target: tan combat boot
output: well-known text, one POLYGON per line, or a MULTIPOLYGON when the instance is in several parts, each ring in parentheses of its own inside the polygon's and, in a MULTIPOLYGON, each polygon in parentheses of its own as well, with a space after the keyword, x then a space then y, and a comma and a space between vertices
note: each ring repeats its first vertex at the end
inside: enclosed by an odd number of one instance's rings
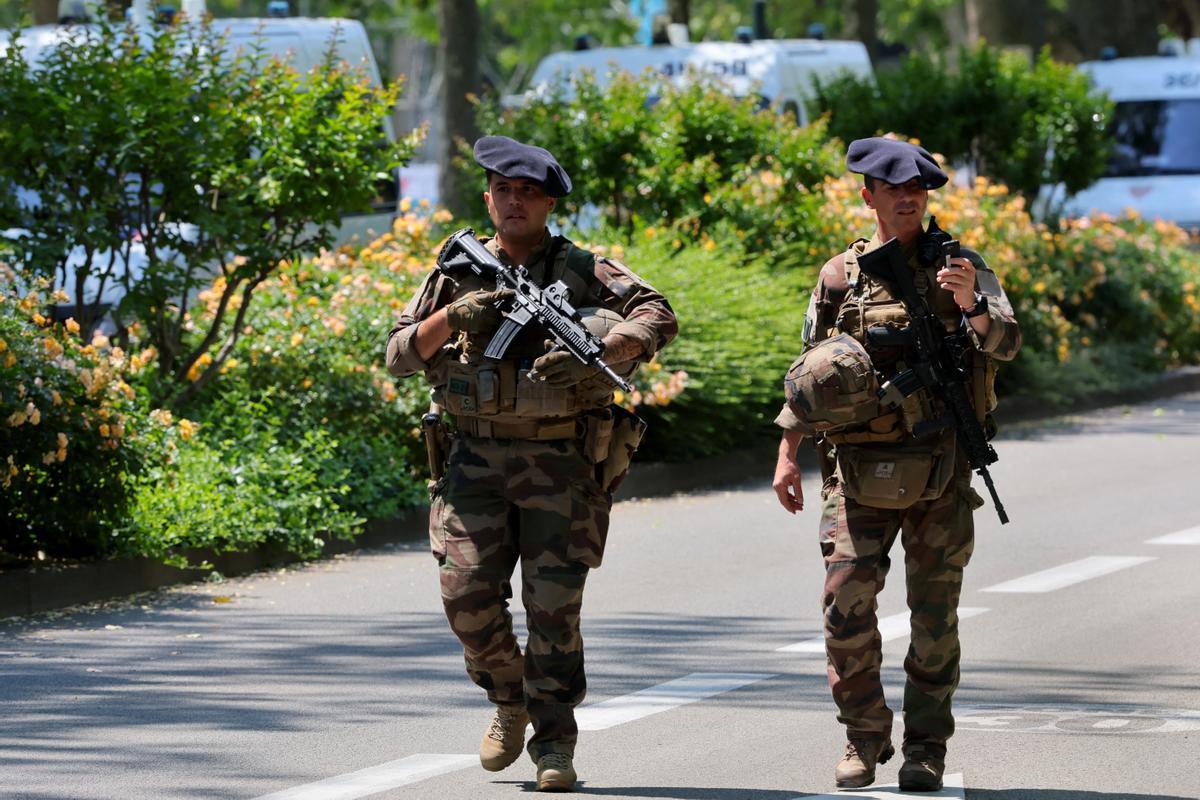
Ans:
POLYGON ((894 753, 894 747, 889 740, 877 737, 867 737, 853 736, 847 743, 845 753, 835 769, 835 780, 837 788, 861 788, 874 783, 877 763, 886 763, 894 753))
POLYGON ((901 791, 937 791, 943 788, 944 761, 945 753, 944 747, 917 744, 903 746, 905 760, 899 771, 899 787, 901 791))
POLYGON ((549 792, 568 792, 573 790, 577 779, 576 773, 573 766, 572 757, 561 753, 548 753, 537 760, 537 790, 549 792))
POLYGON ((520 755, 523 749, 525 729, 530 719, 524 707, 508 706, 497 706, 496 710, 488 729, 482 739, 480 747, 480 760, 484 769, 490 771, 500 771, 512 764, 520 755))

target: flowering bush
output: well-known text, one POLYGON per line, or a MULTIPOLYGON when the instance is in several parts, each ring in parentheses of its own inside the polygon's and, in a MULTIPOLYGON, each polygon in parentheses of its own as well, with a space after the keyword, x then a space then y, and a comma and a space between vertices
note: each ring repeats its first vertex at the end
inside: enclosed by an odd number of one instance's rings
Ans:
MULTIPOLYGON (((336 497, 336 507, 361 517, 390 517, 423 497, 427 466, 419 423, 429 398, 419 381, 398 383, 388 374, 384 362, 384 342, 395 320, 433 263, 446 214, 419 213, 408 205, 389 231, 358 249, 348 247, 313 258, 285 264, 259 287, 242 338, 218 380, 188 408, 205 425, 207 439, 252 443, 267 420, 284 442, 302 442, 312 431, 327 433, 331 445, 323 457, 324 468, 340 474, 348 490, 336 497)), ((219 292, 202 294, 197 327, 204 327, 219 292)))
POLYGON ((0 553, 20 557, 70 557, 117 552, 120 548, 111 531, 125 518, 134 489, 133 478, 149 467, 175 459, 178 444, 194 431, 186 419, 173 427, 148 414, 131 383, 144 362, 138 355, 131 357, 100 335, 85 345, 78 338, 79 327, 72 318, 63 325, 54 325, 40 313, 50 298, 44 288, 18 295, 11 273, 0 274, 0 472, 0 553))

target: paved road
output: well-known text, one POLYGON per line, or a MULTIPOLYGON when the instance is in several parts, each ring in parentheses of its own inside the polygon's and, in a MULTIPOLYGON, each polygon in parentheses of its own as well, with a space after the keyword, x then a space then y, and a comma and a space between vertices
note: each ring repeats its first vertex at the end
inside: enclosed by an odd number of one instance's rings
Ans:
MULTIPOLYGON (((407 546, 229 581, 182 588, 136 600, 0 624, 0 798, 512 798, 531 791, 532 767, 525 759, 499 775, 482 772, 472 756, 489 711, 468 679, 437 602, 434 561, 418 546, 407 546)), ((1115 409, 1007 432, 994 473, 1013 522, 1002 530, 989 507, 979 512, 978 544, 963 599, 965 667, 948 767, 972 800, 1169 800, 1200 797, 1200 394, 1127 409, 1115 409)), ((743 489, 618 504, 605 567, 591 575, 585 608, 590 688, 577 760, 585 793, 603 797, 693 800, 788 800, 832 792, 832 770, 843 744, 824 682, 817 603, 822 575, 815 538, 816 510, 792 518, 778 507, 766 482, 770 463, 743 489)), ((882 596, 887 683, 894 700, 903 681, 903 591, 893 583, 882 596)), ((880 784, 895 783, 894 761, 879 769, 880 784)), ((893 797, 884 787, 855 796, 893 797)))

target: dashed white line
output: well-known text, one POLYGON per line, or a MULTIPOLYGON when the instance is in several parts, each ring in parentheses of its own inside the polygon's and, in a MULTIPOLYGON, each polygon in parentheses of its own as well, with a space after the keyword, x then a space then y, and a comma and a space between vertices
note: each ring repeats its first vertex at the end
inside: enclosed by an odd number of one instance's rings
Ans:
POLYGON ((734 690, 775 676, 771 674, 757 673, 695 673, 626 695, 579 708, 575 715, 579 729, 585 731, 603 730, 625 723, 734 690))
POLYGON ((841 790, 836 793, 800 796, 792 800, 847 800, 851 798, 878 800, 894 800, 917 797, 933 800, 963 800, 965 793, 963 776, 960 772, 943 776, 943 790, 935 792, 921 792, 919 795, 899 792, 898 784, 888 784, 856 790, 841 790))
POLYGON ((1093 556, 982 589, 983 592, 1022 593, 1039 593, 1052 591, 1154 560, 1154 556, 1093 556))
POLYGON ((1188 529, 1150 539, 1145 543, 1159 545, 1200 545, 1200 526, 1188 529))
MULTIPOLYGON (((910 612, 904 612, 881 618, 878 622, 878 628, 883 641, 888 641, 910 635, 910 612)), ((825 653, 825 641, 823 636, 819 636, 777 649, 776 652, 800 653, 825 653)), ((970 607, 959 607, 958 616, 960 620, 980 615, 988 611, 988 608, 970 607)))
POLYGON ((479 762, 478 755, 444 754, 417 754, 375 766, 262 796, 255 800, 353 800, 465 768, 479 762))

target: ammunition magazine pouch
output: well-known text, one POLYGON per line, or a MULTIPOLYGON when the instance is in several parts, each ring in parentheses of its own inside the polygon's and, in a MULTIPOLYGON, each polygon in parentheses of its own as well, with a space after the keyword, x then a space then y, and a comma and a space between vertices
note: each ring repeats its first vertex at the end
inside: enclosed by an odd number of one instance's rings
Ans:
POLYGON ((905 509, 920 501, 936 499, 944 493, 953 477, 955 465, 955 441, 953 436, 942 437, 935 447, 912 448, 882 447, 869 445, 842 444, 836 445, 836 474, 846 497, 865 506, 892 509, 905 509))
POLYGON ((612 390, 607 387, 598 392, 589 382, 561 389, 528 378, 528 369, 518 367, 517 360, 504 360, 481 363, 465 363, 453 360, 446 364, 445 385, 441 387, 440 396, 446 411, 456 416, 493 418, 497 423, 508 424, 557 417, 572 417, 591 408, 603 407, 610 401, 612 390))
POLYGON ((551 441, 577 438, 578 432, 577 420, 573 418, 557 418, 537 420, 522 420, 511 422, 504 422, 493 419, 455 415, 453 418, 456 430, 466 435, 479 438, 514 439, 537 441, 551 441))

